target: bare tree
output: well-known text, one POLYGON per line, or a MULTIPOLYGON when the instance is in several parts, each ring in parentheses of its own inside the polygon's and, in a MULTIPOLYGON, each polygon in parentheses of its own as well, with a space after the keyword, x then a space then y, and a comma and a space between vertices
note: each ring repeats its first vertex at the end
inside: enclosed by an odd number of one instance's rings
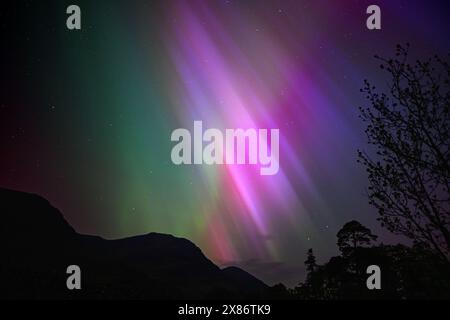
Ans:
POLYGON ((358 159, 367 169, 369 184, 368 190, 369 202, 378 210, 380 222, 392 232, 406 236, 415 242, 432 250, 448 261, 450 252, 450 155, 449 151, 450 141, 450 88, 449 81, 450 75, 449 56, 443 59, 436 56, 427 60, 410 64, 408 60, 409 44, 405 47, 397 46, 395 59, 387 59, 376 56, 382 63, 380 67, 389 73, 388 88, 382 93, 365 79, 365 85, 361 92, 365 93, 371 106, 360 108, 360 117, 367 125, 366 132, 369 144, 374 146, 374 153, 358 150, 358 159))

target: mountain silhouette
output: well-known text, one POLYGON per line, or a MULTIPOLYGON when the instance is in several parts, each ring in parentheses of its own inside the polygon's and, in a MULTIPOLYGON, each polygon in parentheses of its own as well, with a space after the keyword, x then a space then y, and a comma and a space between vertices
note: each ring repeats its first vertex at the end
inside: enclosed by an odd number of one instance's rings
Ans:
POLYGON ((164 234, 154 233, 115 240, 106 240, 101 237, 78 234, 67 222, 59 211, 50 205, 48 201, 39 196, 0 188, 0 241, 1 249, 0 280, 2 288, 0 298, 5 299, 174 299, 208 299, 231 298, 235 299, 256 298, 266 298, 269 292, 269 287, 257 278, 236 267, 229 267, 222 270, 204 256, 200 249, 188 240, 164 234), (69 276, 66 272, 68 265, 78 265, 81 270, 81 290, 68 290, 65 282, 69 276))
POLYGON ((267 285, 263 282, 249 273, 239 268, 234 266, 230 266, 223 269, 222 268, 222 272, 226 274, 228 278, 236 284, 241 291, 245 292, 251 289, 253 293, 258 293, 263 294, 266 289, 267 291, 267 285))

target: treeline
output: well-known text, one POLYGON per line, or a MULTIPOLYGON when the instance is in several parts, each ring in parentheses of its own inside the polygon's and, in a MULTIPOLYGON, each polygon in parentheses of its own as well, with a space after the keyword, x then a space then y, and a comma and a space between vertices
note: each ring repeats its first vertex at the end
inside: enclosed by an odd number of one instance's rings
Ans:
MULTIPOLYGON (((339 256, 332 257, 328 262, 322 265, 317 264, 312 248, 308 250, 305 263, 307 271, 306 279, 296 287, 285 291, 293 298, 309 300, 364 299, 450 299, 450 267, 447 261, 426 249, 418 245, 411 247, 399 244, 393 245, 374 244, 376 236, 371 233, 369 229, 363 226, 358 221, 350 221, 338 233, 338 246, 341 252, 339 256), (369 290, 366 283, 369 276, 366 271, 369 265, 376 265, 380 267, 381 273, 381 289, 369 290)), ((275 288, 280 292, 280 287, 275 288)))

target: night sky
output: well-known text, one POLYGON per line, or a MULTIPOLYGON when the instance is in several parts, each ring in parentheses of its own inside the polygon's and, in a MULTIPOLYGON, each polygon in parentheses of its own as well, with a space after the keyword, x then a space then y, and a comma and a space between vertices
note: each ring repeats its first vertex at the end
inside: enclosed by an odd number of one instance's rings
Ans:
POLYGON ((345 222, 355 218, 372 229, 385 242, 399 241, 378 225, 376 212, 367 204, 365 169, 356 163, 358 148, 368 150, 363 124, 358 117, 358 107, 367 104, 359 91, 365 78, 383 88, 388 78, 373 55, 393 56, 397 43, 410 43, 412 57, 426 57, 450 53, 450 7, 446 1, 190 1, 21 1, 1 5, 0 186, 39 194, 60 210, 77 232, 97 235, 110 239, 152 232, 168 233, 190 239, 217 265, 238 265, 270 284, 281 282, 291 286, 303 279, 306 249, 313 247, 320 263, 337 253, 336 233, 345 222), (171 131, 180 127, 192 130, 193 120, 201 120, 207 128, 280 128, 280 171, 275 176, 262 176, 254 165, 206 165, 176 166, 171 161, 171 131), (82 30, 70 32, 66 27, 66 7, 71 4, 80 5, 82 13, 82 30), (366 27, 366 7, 378 3, 382 13, 382 30, 369 31, 366 27))

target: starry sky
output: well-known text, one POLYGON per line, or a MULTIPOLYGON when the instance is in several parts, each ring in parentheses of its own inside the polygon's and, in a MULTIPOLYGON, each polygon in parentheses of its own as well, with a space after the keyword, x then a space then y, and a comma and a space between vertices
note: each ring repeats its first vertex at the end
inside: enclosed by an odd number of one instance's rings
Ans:
POLYGON ((111 239, 152 232, 168 233, 192 240, 215 264, 240 266, 270 284, 282 282, 291 287, 304 278, 305 251, 312 246, 320 263, 337 253, 335 234, 346 221, 356 219, 371 228, 385 242, 399 241, 378 225, 375 212, 367 204, 365 171, 356 162, 356 149, 367 149, 363 125, 358 117, 358 107, 367 104, 359 91, 365 78, 382 87, 387 79, 373 55, 393 56, 397 43, 410 43, 413 58, 449 53, 450 10, 447 1, 345 1, 317 0, 241 1, 225 0, 197 1, 18 1, 11 4, 1 4, 0 19, 2 33, 0 115, 0 186, 42 195, 61 211, 70 224, 80 233, 93 234, 111 239), (204 165, 176 166, 171 161, 171 131, 180 127, 192 130, 193 120, 201 120, 207 128, 280 128, 280 171, 275 176, 262 176, 254 165, 204 165), (66 27, 66 7, 71 4, 79 4, 82 14, 82 30, 70 32, 66 27), (366 7, 378 3, 382 13, 382 30, 371 31, 366 28, 366 7))

